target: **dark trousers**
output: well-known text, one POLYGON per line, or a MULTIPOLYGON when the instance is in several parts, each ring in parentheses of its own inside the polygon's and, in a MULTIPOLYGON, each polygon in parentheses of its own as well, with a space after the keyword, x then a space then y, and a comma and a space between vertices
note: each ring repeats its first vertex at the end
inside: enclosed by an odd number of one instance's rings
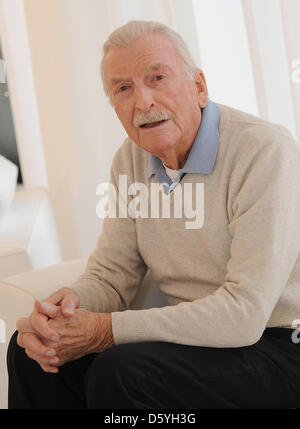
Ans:
POLYGON ((7 358, 9 377, 9 409, 72 409, 76 408, 111 409, 197 409, 300 408, 300 345, 292 341, 291 336, 293 330, 282 328, 267 328, 258 343, 250 346, 237 348, 217 348, 189 346, 163 342, 146 342, 117 345, 101 353, 89 355, 60 367, 59 374, 45 373, 36 362, 28 358, 24 350, 16 344, 16 332, 10 340, 7 358))

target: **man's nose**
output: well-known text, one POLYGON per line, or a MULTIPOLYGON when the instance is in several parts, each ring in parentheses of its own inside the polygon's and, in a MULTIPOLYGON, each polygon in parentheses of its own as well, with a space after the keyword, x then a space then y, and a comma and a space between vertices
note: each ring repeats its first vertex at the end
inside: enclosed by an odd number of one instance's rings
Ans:
POLYGON ((150 110, 150 108, 154 107, 155 104, 151 88, 148 88, 144 86, 140 87, 136 87, 135 90, 135 108, 143 112, 150 110))

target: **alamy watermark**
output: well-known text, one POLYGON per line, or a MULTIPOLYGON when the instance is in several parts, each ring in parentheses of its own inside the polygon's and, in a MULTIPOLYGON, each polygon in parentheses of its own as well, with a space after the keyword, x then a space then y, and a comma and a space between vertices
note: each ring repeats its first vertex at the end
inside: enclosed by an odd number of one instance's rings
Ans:
POLYGON ((185 222, 185 229, 199 229, 203 227, 204 223, 204 183, 184 183, 182 186, 179 182, 172 190, 172 194, 164 191, 170 187, 167 183, 150 183, 148 187, 145 183, 135 182, 128 187, 127 175, 119 175, 117 188, 111 183, 102 183, 97 186, 96 194, 101 196, 96 208, 96 213, 99 218, 125 218, 130 217, 136 219, 141 218, 146 219, 171 218, 171 217, 179 219, 186 218, 190 220, 185 222))
POLYGON ((294 59, 291 64, 292 70, 293 70, 292 73, 291 78, 293 83, 298 84, 300 83, 300 58, 296 59, 294 59))
POLYGON ((292 333, 291 338, 293 343, 298 344, 300 341, 300 319, 294 319, 291 326, 291 328, 295 330, 292 333))

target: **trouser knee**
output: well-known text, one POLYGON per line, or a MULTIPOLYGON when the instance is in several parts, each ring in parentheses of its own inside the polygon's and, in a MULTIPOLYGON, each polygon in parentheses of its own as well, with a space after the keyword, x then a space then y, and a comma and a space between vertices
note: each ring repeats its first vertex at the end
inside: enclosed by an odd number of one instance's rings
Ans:
POLYGON ((7 355, 7 365, 9 373, 11 371, 10 370, 23 365, 24 364, 24 360, 28 360, 28 356, 26 354, 24 349, 17 344, 17 341, 18 331, 15 331, 11 338, 8 346, 7 355))
POLYGON ((86 376, 85 383, 87 404, 88 408, 135 408, 135 401, 130 392, 130 373, 132 373, 132 360, 130 356, 131 345, 119 345, 105 351, 97 356, 90 367, 86 376))

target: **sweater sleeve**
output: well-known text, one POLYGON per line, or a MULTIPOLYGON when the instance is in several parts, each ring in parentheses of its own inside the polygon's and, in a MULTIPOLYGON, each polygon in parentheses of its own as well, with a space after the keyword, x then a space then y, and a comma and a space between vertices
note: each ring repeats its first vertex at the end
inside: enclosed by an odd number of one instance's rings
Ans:
MULTIPOLYGON (((89 257, 87 263, 84 273, 83 272, 70 287, 79 295, 80 301, 80 307, 96 312, 103 312, 122 311, 129 308, 131 302, 135 296, 140 285, 147 271, 147 267, 144 262, 138 249, 136 233, 136 227, 135 220, 131 217, 124 218, 114 217, 110 215, 103 220, 103 230, 98 239, 96 248, 89 257)), ((109 193, 110 197, 110 202, 116 209, 117 215, 121 204, 123 211, 127 203, 119 198, 118 179, 118 175, 122 166, 122 159, 125 151, 124 144, 116 154, 112 163, 110 183, 117 193, 109 193)))
POLYGON ((228 205, 230 209, 229 230, 232 237, 230 257, 224 281, 214 293, 191 302, 182 302, 176 305, 144 310, 129 310, 112 313, 112 322, 115 344, 146 341, 163 341, 189 345, 213 347, 239 347, 254 344, 260 339, 272 312, 283 291, 300 251, 300 148, 287 131, 278 126, 278 133, 271 138, 251 146, 235 167, 232 174, 228 190, 228 205))

